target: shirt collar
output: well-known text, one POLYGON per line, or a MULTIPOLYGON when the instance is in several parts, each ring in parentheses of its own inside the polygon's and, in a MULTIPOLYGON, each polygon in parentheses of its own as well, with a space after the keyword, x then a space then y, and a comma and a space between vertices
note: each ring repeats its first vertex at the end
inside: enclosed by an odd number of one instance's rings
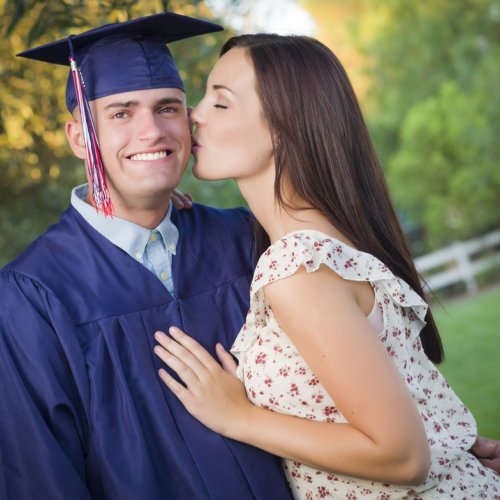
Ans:
POLYGON ((175 255, 179 235, 178 230, 171 220, 172 204, 170 203, 166 214, 158 226, 152 230, 141 226, 129 221, 115 216, 111 217, 106 217, 85 201, 88 190, 88 185, 84 184, 73 188, 71 195, 71 204, 88 223, 97 231, 112 243, 120 248, 135 259, 140 258, 143 254, 152 233, 156 231, 160 233, 167 249, 171 253, 175 255))

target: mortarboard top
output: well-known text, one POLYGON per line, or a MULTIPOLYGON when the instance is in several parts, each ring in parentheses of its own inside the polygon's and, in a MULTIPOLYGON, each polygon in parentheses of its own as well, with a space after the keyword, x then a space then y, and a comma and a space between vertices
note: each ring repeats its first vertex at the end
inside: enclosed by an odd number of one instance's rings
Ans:
MULTIPOLYGON (((214 23, 169 12, 165 12, 120 23, 108 24, 82 33, 21 52, 18 56, 50 63, 70 66, 71 46, 76 62, 82 74, 88 101, 117 93, 151 88, 174 87, 183 89, 183 84, 171 55, 165 44, 182 39, 212 32, 221 31, 222 27, 214 23)), ((70 74, 66 91, 66 102, 69 110, 73 111, 77 103, 72 79, 70 74)))

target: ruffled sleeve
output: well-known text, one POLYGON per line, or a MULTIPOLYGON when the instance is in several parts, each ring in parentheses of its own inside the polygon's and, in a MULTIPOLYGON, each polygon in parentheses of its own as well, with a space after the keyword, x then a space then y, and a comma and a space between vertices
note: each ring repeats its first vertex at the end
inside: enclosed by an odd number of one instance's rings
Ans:
POLYGON ((266 324, 266 310, 262 288, 268 284, 294 274, 301 265, 309 272, 314 272, 322 265, 326 265, 346 280, 357 281, 366 281, 376 285, 383 293, 384 297, 389 297, 393 302, 406 309, 409 316, 418 319, 419 326, 413 330, 415 337, 425 324, 425 317, 428 307, 424 300, 405 282, 394 275, 386 265, 372 255, 355 249, 336 239, 318 231, 300 231, 287 235, 269 247, 260 258, 255 270, 250 292, 251 297, 250 308, 245 325, 238 336, 231 350, 237 357, 250 346, 258 335, 258 329, 266 324))

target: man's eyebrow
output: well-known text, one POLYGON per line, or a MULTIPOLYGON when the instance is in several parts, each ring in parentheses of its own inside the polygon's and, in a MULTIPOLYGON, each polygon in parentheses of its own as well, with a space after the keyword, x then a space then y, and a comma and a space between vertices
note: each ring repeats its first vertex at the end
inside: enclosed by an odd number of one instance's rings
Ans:
POLYGON ((215 90, 219 90, 223 89, 228 91, 234 94, 234 91, 233 91, 229 88, 223 85, 217 84, 215 84, 211 87, 215 90))
POLYGON ((159 99, 156 104, 156 105, 175 104, 183 104, 183 100, 181 98, 177 97, 164 97, 166 98, 159 99))
MULTIPOLYGON (((129 101, 116 101, 112 102, 104 107, 104 111, 105 110, 116 108, 129 108, 140 105, 139 101, 135 100, 131 100, 129 101)), ((166 97, 158 100, 154 105, 159 106, 169 104, 183 104, 183 100, 178 97, 166 97)))
POLYGON ((115 101, 105 106, 104 110, 107 110, 113 108, 129 108, 133 106, 137 106, 139 104, 138 101, 127 101, 123 102, 119 101, 115 101))

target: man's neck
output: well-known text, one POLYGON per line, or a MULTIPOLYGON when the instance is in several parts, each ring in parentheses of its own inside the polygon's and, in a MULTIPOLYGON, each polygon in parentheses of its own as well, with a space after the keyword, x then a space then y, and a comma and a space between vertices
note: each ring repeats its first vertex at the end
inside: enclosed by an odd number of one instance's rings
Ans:
MULTIPOLYGON (((158 203, 153 206, 142 207, 138 206, 131 207, 127 206, 123 206, 119 203, 113 204, 113 215, 122 219, 127 220, 145 228, 152 229, 156 228, 164 218, 169 206, 170 200, 170 194, 166 194, 158 203)), ((95 207, 90 190, 88 191, 85 202, 94 207, 95 207)))

